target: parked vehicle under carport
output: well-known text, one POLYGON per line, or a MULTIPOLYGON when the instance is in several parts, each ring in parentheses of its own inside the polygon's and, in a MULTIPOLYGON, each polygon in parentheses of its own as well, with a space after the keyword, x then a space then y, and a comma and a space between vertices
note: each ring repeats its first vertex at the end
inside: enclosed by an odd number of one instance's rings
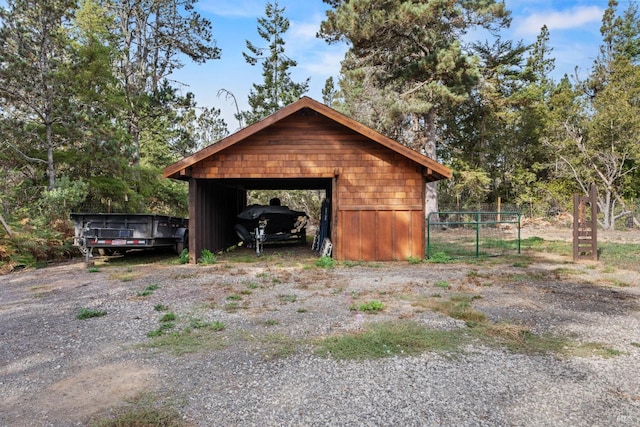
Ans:
POLYGON ((305 212, 297 211, 292 210, 285 206, 257 205, 250 205, 237 215, 239 221, 234 227, 236 233, 243 243, 249 247, 255 247, 257 256, 261 256, 264 244, 274 242, 297 241, 303 244, 306 243, 306 227, 309 217, 305 212))

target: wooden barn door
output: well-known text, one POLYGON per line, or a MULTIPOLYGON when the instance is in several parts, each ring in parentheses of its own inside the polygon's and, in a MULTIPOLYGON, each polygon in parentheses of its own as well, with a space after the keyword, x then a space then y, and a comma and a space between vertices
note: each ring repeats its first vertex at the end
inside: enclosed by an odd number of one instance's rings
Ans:
POLYGON ((384 261, 405 260, 411 257, 424 258, 424 225, 423 212, 419 210, 396 208, 392 209, 354 208, 339 209, 338 216, 339 241, 337 245, 339 249, 336 255, 340 260, 384 261))

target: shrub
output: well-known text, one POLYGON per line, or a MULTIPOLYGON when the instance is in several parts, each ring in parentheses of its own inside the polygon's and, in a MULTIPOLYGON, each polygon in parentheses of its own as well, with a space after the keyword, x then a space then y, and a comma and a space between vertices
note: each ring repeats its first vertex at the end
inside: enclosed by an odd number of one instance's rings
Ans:
POLYGON ((215 254, 209 250, 207 249, 203 249, 201 253, 201 257, 198 260, 199 263, 207 265, 210 264, 214 264, 217 262, 217 258, 215 254))
POLYGON ((373 300, 366 302, 359 305, 352 305, 351 310, 355 311, 368 312, 378 312, 384 310, 384 305, 381 301, 377 300, 373 300))
POLYGON ((185 249, 180 253, 179 258, 179 263, 182 264, 188 264, 189 262, 189 253, 188 249, 185 249))
POLYGON ((428 262, 435 263, 447 263, 451 261, 452 259, 450 256, 443 252, 436 252, 429 257, 428 262))
POLYGON ((327 268, 332 268, 335 266, 336 262, 334 259, 329 256, 322 256, 322 257, 318 259, 315 263, 316 267, 327 268))

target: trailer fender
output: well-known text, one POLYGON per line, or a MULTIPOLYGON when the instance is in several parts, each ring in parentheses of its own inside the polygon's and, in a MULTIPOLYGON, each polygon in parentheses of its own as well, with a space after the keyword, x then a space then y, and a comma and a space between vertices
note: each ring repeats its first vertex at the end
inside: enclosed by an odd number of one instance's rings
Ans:
POLYGON ((176 241, 175 252, 180 255, 185 248, 188 250, 189 245, 188 243, 189 235, 188 228, 181 227, 177 230, 175 235, 176 241))

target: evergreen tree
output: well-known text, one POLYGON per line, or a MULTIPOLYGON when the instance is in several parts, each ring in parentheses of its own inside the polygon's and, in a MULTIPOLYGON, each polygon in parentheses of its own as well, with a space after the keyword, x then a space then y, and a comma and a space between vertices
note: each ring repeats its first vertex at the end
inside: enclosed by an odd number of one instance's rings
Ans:
POLYGON ((253 84, 253 89, 249 92, 248 100, 251 110, 240 113, 237 120, 242 120, 248 125, 252 124, 273 113, 285 106, 299 99, 308 89, 309 77, 302 83, 296 83, 292 81, 290 69, 296 66, 297 62, 285 55, 285 42, 283 37, 290 25, 289 21, 284 14, 285 8, 280 8, 277 1, 267 3, 265 10, 265 17, 258 18, 258 35, 269 44, 264 48, 260 47, 247 40, 246 45, 248 52, 242 52, 246 62, 253 66, 261 62, 263 71, 262 75, 264 79, 262 84, 253 84))
POLYGON ((119 80, 124 92, 126 101, 126 123, 133 147, 133 155, 132 164, 137 165, 140 161, 141 147, 146 141, 141 136, 147 119, 151 120, 149 106, 162 101, 149 99, 163 92, 164 81, 172 72, 182 67, 182 59, 187 58, 196 63, 200 63, 219 58, 220 52, 212 36, 212 27, 211 22, 199 15, 194 7, 198 0, 98 0, 112 19, 109 30, 114 36, 118 54, 114 61, 115 73, 119 80))
POLYGON ((611 0, 603 18, 602 32, 603 44, 588 80, 572 91, 565 83, 552 99, 552 108, 559 104, 563 108, 553 109, 553 119, 549 123, 549 146, 557 156, 558 162, 556 172, 559 177, 572 180, 575 188, 587 195, 590 183, 595 183, 598 189, 598 205, 601 216, 599 220, 604 229, 613 229, 617 219, 630 213, 625 198, 637 195, 638 185, 632 181, 640 166, 640 72, 634 47, 640 42, 640 31, 627 31, 631 28, 639 29, 640 25, 635 5, 631 4, 622 17, 616 14, 617 1, 611 0))
POLYGON ((322 90, 323 100, 324 104, 330 107, 333 106, 336 95, 336 90, 333 77, 329 77, 325 82, 325 86, 322 90))
MULTIPOLYGON (((446 109, 465 100, 480 78, 475 63, 463 48, 462 36, 471 29, 480 28, 496 31, 509 23, 508 13, 501 2, 481 0, 443 2, 434 0, 417 2, 405 0, 324 0, 335 9, 327 12, 327 19, 321 23, 320 35, 329 42, 347 41, 351 46, 342 68, 341 88, 347 108, 354 117, 430 157, 436 157, 436 121, 438 116, 445 114, 446 109)), ((426 199, 427 213, 438 209, 436 185, 427 185, 426 199)))
POLYGON ((55 153, 66 143, 65 128, 74 128, 68 121, 70 110, 70 95, 67 89, 71 84, 68 69, 70 58, 66 31, 74 11, 75 1, 67 0, 36 1, 22 0, 9 0, 6 7, 0 8, 0 102, 3 115, 12 126, 5 127, 1 143, 16 153, 21 163, 26 162, 36 167, 45 165, 49 191, 55 187, 56 172, 55 153))

